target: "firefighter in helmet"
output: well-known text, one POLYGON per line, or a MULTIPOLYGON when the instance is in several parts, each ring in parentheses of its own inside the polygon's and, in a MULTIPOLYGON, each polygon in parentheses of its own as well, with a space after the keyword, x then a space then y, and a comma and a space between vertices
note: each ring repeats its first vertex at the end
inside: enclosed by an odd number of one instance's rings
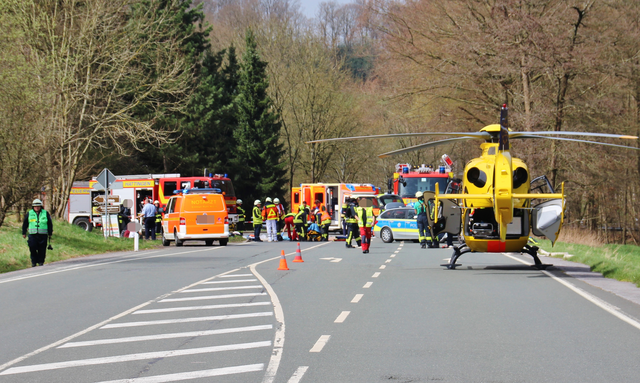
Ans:
POLYGON ((263 242, 260 238, 260 233, 262 226, 263 222, 262 217, 261 200, 254 200, 254 207, 252 213, 253 224, 254 230, 254 240, 257 242, 263 242))
POLYGON ((243 231, 244 227, 245 220, 246 218, 245 211, 242 207, 242 205, 243 201, 241 199, 237 199, 236 203, 236 207, 238 215, 238 231, 243 231))
POLYGON ((23 238, 26 238, 28 232, 28 243, 32 265, 31 267, 42 266, 45 260, 47 247, 47 239, 51 239, 53 228, 52 220, 50 215, 47 211, 43 209, 43 202, 39 199, 35 199, 32 203, 32 209, 26 214, 23 222, 22 231, 23 238))

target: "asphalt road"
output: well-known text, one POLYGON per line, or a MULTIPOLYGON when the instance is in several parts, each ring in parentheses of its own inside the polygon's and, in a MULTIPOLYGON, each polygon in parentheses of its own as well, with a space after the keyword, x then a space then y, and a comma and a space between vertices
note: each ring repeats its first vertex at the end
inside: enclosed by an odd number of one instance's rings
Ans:
POLYGON ((637 382, 640 371, 640 306, 551 268, 544 272, 531 268, 532 260, 527 256, 508 254, 464 254, 457 270, 446 270, 440 266, 452 254, 450 249, 423 249, 411 242, 386 244, 374 240, 370 254, 344 247, 344 243, 301 243, 303 263, 294 263, 295 243, 230 244, 225 247, 192 244, 136 253, 117 253, 76 259, 0 276, 0 382, 303 382, 637 382), (286 254, 289 271, 277 270, 282 249, 286 254))

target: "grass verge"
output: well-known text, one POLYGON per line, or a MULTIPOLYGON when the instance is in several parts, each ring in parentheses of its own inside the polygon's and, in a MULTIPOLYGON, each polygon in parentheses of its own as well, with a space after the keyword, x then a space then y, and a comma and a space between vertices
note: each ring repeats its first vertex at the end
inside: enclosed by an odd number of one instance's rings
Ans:
MULTIPOLYGON (((64 221, 54 220, 54 230, 51 244, 54 250, 47 251, 45 264, 76 257, 101 253, 121 251, 133 251, 133 239, 111 238, 105 239, 99 230, 87 232, 76 226, 64 221)), ((21 230, 22 222, 18 223, 14 217, 8 217, 0 229, 0 273, 13 271, 31 267, 31 262, 27 240, 22 238, 21 230)), ((161 246, 161 241, 147 241, 141 240, 138 247, 142 250, 161 246)))
POLYGON ((539 247, 552 254, 553 257, 562 258, 565 253, 572 255, 570 261, 582 263, 590 266, 592 271, 601 273, 605 277, 627 282, 631 282, 640 288, 640 247, 635 245, 603 244, 594 236, 588 232, 581 232, 574 230, 569 230, 568 234, 561 237, 554 247, 551 246, 551 242, 547 240, 539 240, 539 247))

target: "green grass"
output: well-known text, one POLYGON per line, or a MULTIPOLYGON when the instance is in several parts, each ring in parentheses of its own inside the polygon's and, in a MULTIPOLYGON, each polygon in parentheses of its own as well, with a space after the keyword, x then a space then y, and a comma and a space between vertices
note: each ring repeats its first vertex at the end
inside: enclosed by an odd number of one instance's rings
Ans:
MULTIPOLYGON (((86 232, 77 226, 69 224, 65 221, 54 220, 54 230, 51 244, 54 250, 47 250, 45 264, 66 259, 101 253, 121 251, 132 251, 134 244, 133 239, 111 238, 105 239, 101 231, 97 230, 86 232)), ((22 238, 21 229, 22 224, 17 222, 14 217, 8 217, 0 229, 0 273, 18 270, 31 267, 31 262, 27 240, 22 238)), ((141 250, 161 246, 161 241, 142 241, 138 244, 141 250)))
POLYGON ((640 247, 635 245, 620 245, 616 244, 600 245, 589 245, 561 242, 557 242, 555 246, 551 247, 550 241, 541 239, 539 247, 550 253, 555 257, 562 258, 564 254, 556 254, 559 253, 567 253, 573 255, 569 260, 575 262, 583 263, 589 266, 592 271, 601 273, 605 277, 633 283, 640 288, 640 247))

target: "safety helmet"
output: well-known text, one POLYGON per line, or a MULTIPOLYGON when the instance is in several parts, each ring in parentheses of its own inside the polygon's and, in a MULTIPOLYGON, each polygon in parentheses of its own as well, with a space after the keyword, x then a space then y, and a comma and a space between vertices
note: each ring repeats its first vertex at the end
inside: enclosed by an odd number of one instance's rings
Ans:
POLYGON ((153 204, 159 204, 159 201, 157 200, 153 202, 155 203, 153 204))
POLYGON ((421 191, 417 191, 419 192, 416 192, 415 196, 416 198, 420 198, 423 197, 424 193, 421 191))
POLYGON ((269 197, 267 197, 265 201, 266 202, 272 202, 272 199, 269 197))
POLYGON ((259 200, 255 200, 254 203, 254 205, 260 205, 261 203, 261 201, 259 200))
POLYGON ((39 199, 35 199, 34 201, 33 199, 32 206, 38 206, 42 207, 43 205, 42 201, 39 199))
POLYGON ((243 202, 241 199, 237 199, 236 203, 241 205, 243 202))
POLYGON ((278 198, 274 198, 273 202, 276 204, 279 204, 280 202, 280 200, 278 198))

